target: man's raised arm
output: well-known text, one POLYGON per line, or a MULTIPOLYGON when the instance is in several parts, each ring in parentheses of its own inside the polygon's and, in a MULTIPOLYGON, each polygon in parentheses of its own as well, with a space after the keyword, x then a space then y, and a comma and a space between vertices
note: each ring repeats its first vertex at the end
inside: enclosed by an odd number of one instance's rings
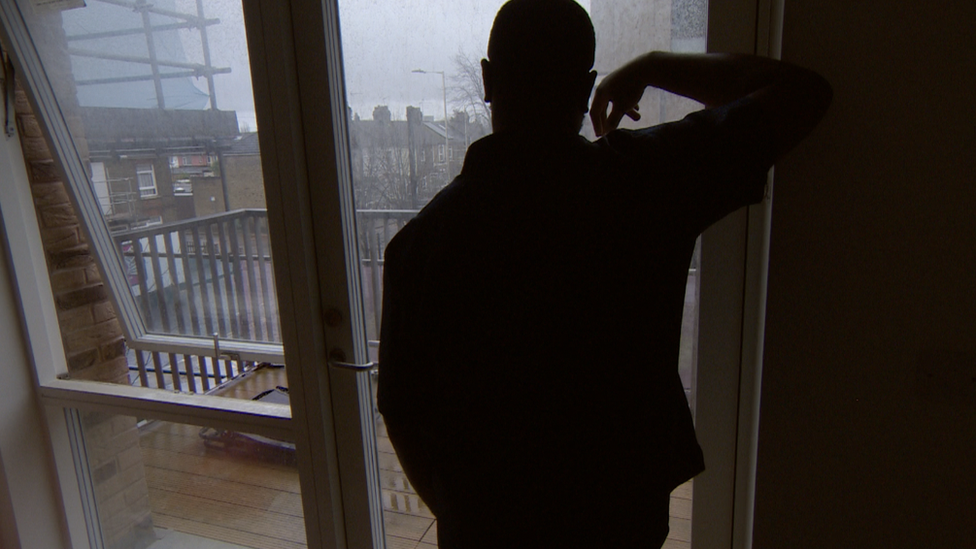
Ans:
POLYGON ((638 57, 606 76, 596 89, 590 111, 591 120, 597 137, 614 130, 624 115, 639 121, 637 105, 647 87, 655 87, 701 102, 708 108, 717 107, 748 97, 760 107, 755 122, 759 131, 768 131, 769 142, 777 144, 772 156, 778 159, 802 140, 822 118, 832 98, 832 91, 828 82, 815 72, 784 62, 762 57, 733 54, 682 54, 653 52, 638 57), (606 109, 612 104, 609 114, 606 109))

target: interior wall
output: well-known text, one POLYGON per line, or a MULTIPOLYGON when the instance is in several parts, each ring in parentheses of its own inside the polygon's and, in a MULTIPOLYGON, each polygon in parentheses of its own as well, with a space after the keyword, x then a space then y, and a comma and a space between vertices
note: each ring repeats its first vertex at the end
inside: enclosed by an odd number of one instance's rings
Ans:
MULTIPOLYGON (((9 235, 0 211, 0 349, 4 358, 0 363, 0 489, 0 549, 54 549, 68 546, 60 513, 61 506, 48 433, 35 392, 34 381, 30 375, 31 362, 24 332, 10 258, 9 235)), ((12 185, 26 183, 21 151, 17 139, 0 135, 0 190, 7 193, 12 185)))
POLYGON ((808 547, 902 548, 971 546, 976 536, 976 97, 976 3, 971 0, 852 2, 848 0, 786 1, 782 58, 816 69, 831 81, 836 97, 827 118, 808 141, 777 167, 772 224, 754 539, 755 548, 808 547))

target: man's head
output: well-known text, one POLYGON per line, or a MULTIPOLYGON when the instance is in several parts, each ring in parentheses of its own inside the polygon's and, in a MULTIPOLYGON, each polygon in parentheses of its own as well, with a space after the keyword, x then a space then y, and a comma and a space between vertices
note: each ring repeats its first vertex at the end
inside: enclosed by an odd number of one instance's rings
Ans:
POLYGON ((596 73, 591 71, 594 60, 595 41, 593 27, 587 12, 573 0, 511 0, 498 11, 491 32, 488 48, 488 59, 482 61, 486 100, 492 104, 493 122, 496 131, 515 125, 523 127, 535 125, 575 125, 572 131, 578 131, 587 107, 596 73))

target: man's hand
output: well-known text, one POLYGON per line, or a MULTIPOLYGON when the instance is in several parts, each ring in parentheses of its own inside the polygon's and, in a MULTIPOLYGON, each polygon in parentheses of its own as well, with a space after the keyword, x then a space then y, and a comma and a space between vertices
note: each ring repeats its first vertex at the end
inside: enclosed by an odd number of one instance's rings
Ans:
POLYGON ((647 86, 635 64, 636 60, 607 75, 596 88, 590 109, 590 117, 596 136, 600 137, 617 128, 624 115, 637 122, 641 118, 638 104, 647 86), (608 117, 607 108, 611 102, 613 106, 608 117))
POLYGON ((824 114, 832 99, 832 91, 827 81, 812 71, 787 63, 763 57, 731 54, 679 54, 663 52, 652 52, 638 57, 606 76, 597 88, 592 102, 590 115, 596 135, 602 136, 615 129, 625 114, 638 120, 637 105, 646 87, 655 87, 703 103, 706 108, 719 107, 748 97, 756 107, 749 127, 754 134, 763 136, 762 142, 771 144, 769 154, 775 160, 790 150, 811 131, 824 114), (608 117, 606 110, 611 102, 612 108, 608 117))

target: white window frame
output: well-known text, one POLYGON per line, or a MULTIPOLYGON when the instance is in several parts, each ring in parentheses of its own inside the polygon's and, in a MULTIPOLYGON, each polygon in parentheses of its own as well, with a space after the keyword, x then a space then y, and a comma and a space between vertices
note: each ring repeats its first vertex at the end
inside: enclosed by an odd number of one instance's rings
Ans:
POLYGON ((136 169, 136 177, 139 193, 141 199, 154 198, 158 198, 158 188, 156 180, 154 165, 150 163, 146 164, 137 164, 136 169), (148 185, 146 183, 148 178, 148 185))
MULTIPOLYGON (((695 549, 727 548, 748 549, 752 544, 758 436, 767 267, 773 180, 770 172, 766 199, 762 203, 734 213, 703 233, 701 242, 698 363, 713 371, 697 371, 696 430, 705 454, 707 470, 695 479, 692 517, 692 538, 695 549), (708 521, 694 519, 695 515, 711 517, 708 521)), ((711 52, 740 52, 779 57, 784 0, 755 0, 741 3, 709 2, 707 48, 711 52)))
POLYGON ((13 546, 27 549, 63 546, 65 540, 79 540, 74 545, 76 549, 88 548, 87 529, 61 408, 40 405, 36 393, 33 366, 38 370, 66 371, 65 360, 50 286, 47 282, 47 266, 34 215, 29 183, 18 136, 0 135, 0 160, 8 169, 0 170, 0 217, 3 223, 0 246, 0 320, 3 328, 0 340, 5 351, 4 386, 9 396, 0 400, 0 489, 0 499, 9 496, 9 507, 0 504, 0 527, 5 530, 0 538, 0 545, 13 542, 13 546), (8 302, 6 293, 14 291, 13 302, 8 302), (39 524, 62 527, 41 528, 39 524), (51 453, 55 463, 49 466, 51 453))
POLYGON ((109 185, 106 168, 104 162, 96 162, 90 162, 90 167, 92 175, 91 179, 95 194, 103 215, 112 213, 111 189, 109 185))

